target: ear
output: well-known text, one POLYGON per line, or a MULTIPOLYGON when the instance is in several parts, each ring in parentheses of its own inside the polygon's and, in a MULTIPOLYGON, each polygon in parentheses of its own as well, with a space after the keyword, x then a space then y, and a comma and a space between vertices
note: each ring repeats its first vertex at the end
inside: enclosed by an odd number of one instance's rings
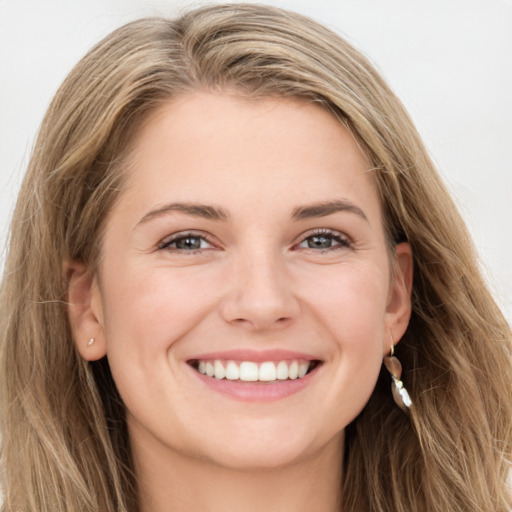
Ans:
POLYGON ((392 274, 388 302, 386 310, 386 328, 390 338, 386 333, 384 341, 383 354, 389 353, 391 344, 396 343, 401 339, 407 328, 410 319, 412 307, 411 303, 411 299, 413 276, 413 258, 412 251, 408 243, 400 243, 395 248, 395 255, 392 264, 392 274))
POLYGON ((83 359, 90 361, 98 360, 106 355, 106 343, 104 330, 102 301, 97 277, 84 263, 68 262, 63 265, 68 285, 68 311, 73 337, 78 350, 83 359))

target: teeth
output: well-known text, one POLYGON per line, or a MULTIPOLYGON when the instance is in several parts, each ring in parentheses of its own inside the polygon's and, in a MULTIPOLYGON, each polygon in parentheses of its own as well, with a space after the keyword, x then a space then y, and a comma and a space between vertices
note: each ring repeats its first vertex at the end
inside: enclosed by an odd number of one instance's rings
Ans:
POLYGON ((298 360, 274 362, 270 361, 259 363, 248 361, 237 362, 216 360, 212 361, 205 361, 201 360, 198 364, 197 368, 200 373, 217 379, 238 380, 249 382, 257 382, 255 381, 269 382, 279 380, 293 380, 304 377, 307 373, 311 365, 311 361, 298 361, 298 360))
POLYGON ((232 361, 227 362, 226 371, 226 379, 231 380, 238 380, 240 374, 238 365, 232 361))
POLYGON ((272 362, 265 362, 260 365, 258 376, 260 381, 272 381, 276 380, 276 374, 277 372, 275 364, 272 362))
POLYGON ((290 380, 291 379, 297 379, 299 371, 299 366, 297 361, 293 361, 288 370, 290 380))
POLYGON ((307 363, 302 363, 299 365, 299 369, 298 378, 301 378, 305 376, 308 370, 309 366, 309 364, 307 363))
POLYGON ((277 379, 281 380, 285 380, 288 379, 289 374, 288 370, 288 366, 286 362, 282 361, 278 363, 277 368, 277 379))
POLYGON ((215 360, 214 364, 215 376, 216 379, 222 379, 225 377, 226 373, 225 369, 221 362, 219 360, 215 360))
POLYGON ((258 367, 257 363, 251 362, 242 362, 240 365, 240 374, 239 378, 243 381, 258 381, 258 367))

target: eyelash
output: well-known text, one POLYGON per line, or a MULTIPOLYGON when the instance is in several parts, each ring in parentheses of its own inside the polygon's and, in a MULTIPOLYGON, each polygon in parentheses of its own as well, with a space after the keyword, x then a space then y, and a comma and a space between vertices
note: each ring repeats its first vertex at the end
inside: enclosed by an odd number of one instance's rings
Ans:
POLYGON ((339 232, 327 229, 320 229, 307 233, 302 239, 300 243, 295 246, 300 248, 300 245, 315 237, 322 238, 320 237, 327 238, 337 243, 338 245, 332 247, 324 248, 318 248, 306 247, 305 249, 317 252, 324 252, 333 251, 350 248, 352 245, 350 240, 339 232))
POLYGON ((213 242, 209 240, 209 238, 203 234, 195 232, 180 232, 166 239, 158 245, 158 249, 163 250, 168 250, 179 253, 194 254, 206 249, 207 248, 201 247, 192 250, 182 249, 175 247, 171 247, 172 244, 176 244, 182 240, 191 239, 196 239, 200 240, 200 243, 205 242, 211 246, 216 246, 213 242))
MULTIPOLYGON (((158 250, 168 250, 178 253, 191 254, 195 254, 209 248, 201 247, 201 243, 205 242, 216 249, 215 245, 206 235, 192 231, 178 233, 165 240, 158 245, 158 250), (187 239, 193 239, 201 241, 198 248, 190 250, 171 246, 187 239)), ((320 229, 309 232, 303 235, 300 242, 293 247, 298 248, 309 240, 315 237, 320 238, 325 238, 334 241, 337 245, 325 248, 303 247, 307 250, 317 252, 327 252, 350 248, 352 244, 349 239, 339 233, 339 232, 327 229, 320 229)))

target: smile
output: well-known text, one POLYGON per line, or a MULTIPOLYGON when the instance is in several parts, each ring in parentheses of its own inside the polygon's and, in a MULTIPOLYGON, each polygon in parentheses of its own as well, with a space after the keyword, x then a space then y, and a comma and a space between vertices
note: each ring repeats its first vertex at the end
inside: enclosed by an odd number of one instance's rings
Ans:
POLYGON ((270 349, 261 351, 248 349, 237 349, 197 354, 184 361, 194 381, 199 382, 202 390, 208 389, 232 399, 247 402, 269 402, 286 398, 299 392, 311 386, 313 381, 318 380, 318 375, 323 374, 324 361, 311 354, 281 349, 270 349))
POLYGON ((259 381, 263 382, 284 381, 300 379, 304 377, 318 365, 319 361, 294 359, 292 360, 270 361, 257 362, 255 361, 245 361, 223 360, 218 359, 210 360, 201 359, 188 362, 198 372, 209 377, 220 380, 224 379, 232 381, 255 382, 259 381))

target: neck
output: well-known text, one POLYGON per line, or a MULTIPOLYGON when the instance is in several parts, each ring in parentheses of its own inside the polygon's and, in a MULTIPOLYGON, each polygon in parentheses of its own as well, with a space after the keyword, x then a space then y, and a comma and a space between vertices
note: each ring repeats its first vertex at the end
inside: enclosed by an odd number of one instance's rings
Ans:
POLYGON ((142 451, 134 447, 135 466, 139 488, 141 512, 188 512, 192 510, 215 512, 242 510, 246 512, 311 512, 340 512, 342 439, 337 438, 313 456, 283 467, 267 469, 239 470, 223 467, 196 458, 192 458, 173 451, 167 453, 163 458, 161 449, 153 452, 146 445, 142 451))

